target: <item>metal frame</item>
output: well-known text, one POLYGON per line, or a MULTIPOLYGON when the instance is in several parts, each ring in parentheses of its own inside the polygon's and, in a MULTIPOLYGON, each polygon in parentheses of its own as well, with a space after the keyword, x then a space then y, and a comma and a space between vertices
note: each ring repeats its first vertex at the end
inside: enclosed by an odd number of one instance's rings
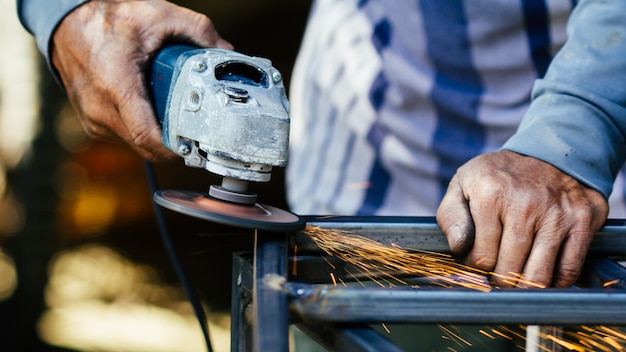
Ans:
MULTIPOLYGON (((593 240, 590 251, 590 257, 579 283, 584 289, 561 290, 557 289, 508 289, 480 292, 466 289, 432 288, 417 289, 397 287, 392 288, 372 287, 342 287, 329 284, 329 278, 320 268, 320 264, 327 260, 311 239, 301 233, 256 232, 254 253, 235 254, 233 261, 231 352, 289 351, 289 325, 294 324, 329 350, 352 351, 401 351, 384 336, 369 328, 367 324, 378 323, 526 324, 557 325, 590 324, 626 325, 626 269, 611 260, 618 256, 626 256, 626 221, 610 219, 593 240), (298 276, 288 273, 289 249, 298 248, 298 276), (601 286, 608 280, 616 280, 609 290, 601 286)), ((348 230, 383 243, 395 243, 403 247, 442 252, 449 252, 446 239, 432 217, 307 217, 307 225, 331 229, 348 230)))

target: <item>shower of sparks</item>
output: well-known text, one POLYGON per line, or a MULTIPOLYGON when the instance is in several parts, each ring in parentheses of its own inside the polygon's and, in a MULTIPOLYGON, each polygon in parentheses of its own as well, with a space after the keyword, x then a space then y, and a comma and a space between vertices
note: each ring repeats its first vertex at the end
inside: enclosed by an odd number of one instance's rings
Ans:
MULTIPOLYGON (((489 293, 493 288, 486 277, 495 275, 504 282, 538 288, 544 287, 524 279, 520 273, 510 273, 503 275, 484 271, 458 263, 454 259, 451 255, 429 251, 406 249, 394 244, 389 246, 351 232, 308 226, 303 232, 311 238, 327 255, 341 260, 353 266, 357 272, 352 272, 345 268, 343 269, 350 279, 365 287, 364 279, 383 287, 392 287, 398 285, 408 286, 408 277, 420 277, 428 279, 428 284, 444 287, 461 287, 489 293)), ((583 352, 600 351, 626 351, 626 334, 615 328, 603 326, 592 327, 583 325, 577 327, 557 328, 557 333, 538 332, 538 337, 543 341, 550 342, 566 350, 583 352)), ((494 340, 498 338, 513 341, 518 348, 524 349, 526 326, 520 326, 516 329, 504 326, 476 330, 478 335, 494 340)), ((438 325, 444 334, 442 338, 453 342, 460 347, 472 345, 471 339, 462 337, 449 327, 438 325)), ((333 284, 337 286, 337 280, 346 286, 345 282, 340 277, 330 273, 333 284)), ((547 352, 553 350, 533 343, 534 347, 547 352)), ((333 270, 339 270, 328 259, 323 258, 333 270)), ((616 284, 619 280, 605 282, 604 287, 616 284)), ((419 288, 419 285, 411 284, 411 287, 419 288)), ((456 351, 453 347, 447 347, 451 351, 456 351)), ((389 332, 388 328, 383 324, 384 329, 389 332)))
MULTIPOLYGON (((408 250, 397 245, 388 246, 362 236, 345 231, 324 229, 310 226, 303 231, 327 254, 354 266, 360 273, 371 281, 381 286, 407 285, 407 282, 398 276, 402 275, 413 277, 425 277, 430 279, 430 284, 446 287, 462 287, 485 292, 491 291, 492 287, 486 279, 487 275, 496 275, 495 273, 487 272, 456 262, 451 255, 441 253, 419 250, 408 250)), ((519 274, 511 273, 510 276, 498 275, 499 277, 512 283, 523 283, 530 287, 542 287, 525 280, 519 274)), ((350 274, 356 279, 358 275, 350 274)))

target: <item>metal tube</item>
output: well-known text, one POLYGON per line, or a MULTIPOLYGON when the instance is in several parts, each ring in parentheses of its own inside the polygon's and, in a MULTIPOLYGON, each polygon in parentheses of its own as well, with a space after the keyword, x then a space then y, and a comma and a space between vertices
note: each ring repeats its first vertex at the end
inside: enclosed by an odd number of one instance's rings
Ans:
POLYGON ((253 343, 255 352, 289 352, 289 337, 288 333, 289 319, 287 296, 282 287, 286 281, 287 267, 287 235, 282 233, 263 232, 255 230, 254 269, 253 302, 253 343))
POLYGON ((252 298, 253 272, 252 265, 245 258, 235 254, 233 258, 232 289, 231 294, 231 352, 245 352, 252 351, 252 328, 249 322, 246 318, 246 313, 251 306, 252 298))
MULTIPOLYGON (((317 226, 323 228, 349 231, 385 244, 394 243, 408 249, 419 249, 446 253, 450 252, 447 240, 433 217, 350 216, 311 216, 306 218, 307 226, 317 226)), ((626 252, 626 220, 616 219, 609 219, 601 230, 595 235, 588 252, 593 255, 612 256, 624 256, 626 252)), ((319 249, 312 240, 302 233, 295 233, 291 240, 293 245, 297 245, 299 253, 320 253, 319 249)))
POLYGON ((427 289, 364 287, 339 287, 327 285, 312 285, 288 283, 285 287, 291 298, 290 309, 305 322, 364 323, 447 323, 470 324, 528 324, 547 325, 590 324, 609 324, 622 325, 626 324, 626 292, 615 290, 562 290, 550 289, 536 290, 506 289, 483 292, 464 289, 427 289))

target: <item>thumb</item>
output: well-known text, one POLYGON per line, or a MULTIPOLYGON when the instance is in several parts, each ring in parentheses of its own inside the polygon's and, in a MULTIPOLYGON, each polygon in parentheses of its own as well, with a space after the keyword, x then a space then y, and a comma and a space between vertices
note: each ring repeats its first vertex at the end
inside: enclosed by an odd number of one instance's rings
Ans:
POLYGON ((464 196, 463 191, 455 174, 449 185, 447 191, 440 204, 436 214, 436 218, 439 225, 446 236, 451 250, 455 255, 464 255, 473 247, 475 234, 474 223, 470 212, 468 200, 464 196))

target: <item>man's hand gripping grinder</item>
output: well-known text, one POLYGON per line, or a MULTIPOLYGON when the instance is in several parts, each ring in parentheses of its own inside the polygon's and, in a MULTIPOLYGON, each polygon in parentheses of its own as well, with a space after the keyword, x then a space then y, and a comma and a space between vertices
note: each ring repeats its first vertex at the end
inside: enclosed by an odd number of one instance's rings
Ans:
POLYGON ((191 216, 228 225, 271 231, 295 231, 304 228, 304 221, 288 211, 257 203, 257 196, 248 192, 248 182, 269 182, 273 166, 285 167, 288 151, 289 127, 288 103, 280 72, 274 68, 269 60, 220 49, 201 49, 181 45, 166 47, 160 51, 153 61, 150 75, 150 80, 156 112, 163 129, 163 144, 183 158, 187 166, 201 168, 222 176, 222 185, 212 185, 206 193, 192 191, 160 190, 154 193, 154 201, 165 208, 191 216))

